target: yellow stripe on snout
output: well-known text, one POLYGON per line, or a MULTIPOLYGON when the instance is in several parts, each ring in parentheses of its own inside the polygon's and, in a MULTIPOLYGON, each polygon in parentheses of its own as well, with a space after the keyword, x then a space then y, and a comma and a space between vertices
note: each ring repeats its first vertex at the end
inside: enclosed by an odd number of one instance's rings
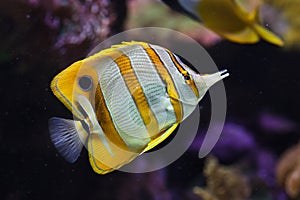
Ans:
POLYGON ((115 63, 117 64, 120 70, 120 72, 133 99, 136 105, 145 125, 150 137, 155 136, 159 131, 159 126, 156 118, 152 110, 151 109, 143 90, 131 64, 130 58, 124 54, 120 52, 119 56, 114 58, 115 63))

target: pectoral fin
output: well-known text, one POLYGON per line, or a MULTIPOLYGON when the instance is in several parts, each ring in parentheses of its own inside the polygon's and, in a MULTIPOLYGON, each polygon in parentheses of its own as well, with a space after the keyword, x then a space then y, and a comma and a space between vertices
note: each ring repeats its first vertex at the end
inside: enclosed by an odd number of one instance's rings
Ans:
POLYGON ((83 146, 82 142, 86 139, 87 135, 80 122, 61 118, 54 117, 49 119, 49 126, 50 136, 52 141, 56 148, 59 152, 67 161, 72 163, 76 161, 79 156, 83 146))

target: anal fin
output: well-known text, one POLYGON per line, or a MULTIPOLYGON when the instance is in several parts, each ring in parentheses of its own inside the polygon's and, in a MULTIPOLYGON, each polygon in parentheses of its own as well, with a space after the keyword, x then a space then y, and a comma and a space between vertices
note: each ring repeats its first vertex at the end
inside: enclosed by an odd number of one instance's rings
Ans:
POLYGON ((169 137, 172 132, 176 129, 179 124, 177 123, 173 125, 169 128, 162 134, 158 137, 150 142, 149 143, 145 149, 144 149, 142 153, 143 153, 150 150, 162 142, 168 137, 169 137))
POLYGON ((126 150, 118 146, 118 144, 114 143, 108 139, 107 141, 110 148, 110 150, 107 149, 106 146, 101 139, 98 134, 91 134, 89 137, 88 144, 89 160, 92 167, 95 172, 99 174, 105 174, 117 169, 128 163, 138 156, 141 153, 128 150, 126 150), (113 153, 112 155, 110 152, 111 150, 113 153))

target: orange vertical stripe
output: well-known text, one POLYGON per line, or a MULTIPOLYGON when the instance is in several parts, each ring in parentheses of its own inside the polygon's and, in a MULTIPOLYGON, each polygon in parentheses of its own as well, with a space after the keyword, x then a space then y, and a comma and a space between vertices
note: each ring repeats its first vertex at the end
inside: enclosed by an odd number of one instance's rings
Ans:
POLYGON ((154 114, 149 105, 146 97, 131 64, 130 58, 124 54, 120 52, 120 54, 118 57, 114 58, 115 63, 117 64, 119 68, 123 78, 128 88, 142 118, 146 127, 150 137, 155 136, 159 133, 159 128, 157 120, 154 114))
POLYGON ((159 56, 157 54, 147 43, 142 43, 144 44, 141 44, 146 52, 152 61, 157 71, 161 78, 167 85, 167 90, 168 94, 171 98, 170 99, 172 106, 173 106, 176 117, 176 122, 180 122, 182 120, 183 114, 182 106, 180 102, 178 101, 179 99, 179 95, 177 91, 171 76, 168 71, 165 67, 159 56))
POLYGON ((102 128, 105 135, 108 139, 108 143, 114 154, 114 157, 108 152, 97 134, 93 134, 89 136, 88 144, 89 156, 90 163, 95 172, 101 174, 105 174, 110 172, 129 162, 141 152, 135 152, 129 149, 126 144, 120 136, 114 125, 113 121, 108 109, 99 83, 98 84, 96 89, 95 98, 95 110, 97 118, 99 123, 102 128))
POLYGON ((95 110, 96 114, 99 124, 102 128, 104 132, 104 133, 109 140, 120 147, 121 148, 125 150, 128 150, 128 148, 126 144, 120 136, 114 125, 114 122, 113 122, 110 114, 104 99, 103 94, 100 87, 99 82, 96 89, 95 100, 95 110))

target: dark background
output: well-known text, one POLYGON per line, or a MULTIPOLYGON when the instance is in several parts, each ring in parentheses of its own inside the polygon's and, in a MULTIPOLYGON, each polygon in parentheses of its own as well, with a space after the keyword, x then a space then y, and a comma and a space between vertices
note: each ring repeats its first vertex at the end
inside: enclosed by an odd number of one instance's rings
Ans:
MULTIPOLYGON (((0 160, 0 199, 10 200, 19 199, 152 199, 168 199, 170 194, 173 199, 198 199, 191 194, 191 187, 204 183, 202 172, 203 161, 197 157, 197 152, 191 151, 186 152, 181 158, 166 168, 157 172, 142 174, 129 174, 117 171, 107 175, 101 176, 94 173, 88 162, 87 152, 83 151, 77 162, 73 164, 67 163, 58 153, 50 141, 47 122, 50 117, 57 116, 68 118, 72 118, 71 114, 53 95, 49 87, 50 82, 55 75, 71 63, 84 57, 94 44, 122 30, 127 8, 124 1, 113 0, 109 5, 106 1, 98 1, 100 6, 107 5, 103 10, 108 9, 100 15, 111 22, 107 24, 99 24, 101 28, 108 30, 106 34, 96 36, 97 40, 87 37, 84 41, 73 44, 66 42, 63 46, 53 47, 61 36, 62 30, 69 31, 63 20, 74 16, 74 8, 57 8, 42 4, 34 5, 24 1, 9 1, 0 3, 0 92, 0 160), (62 23, 57 27, 52 28, 44 22, 47 12, 60 19, 62 23)), ((299 124, 300 75, 299 64, 300 52, 282 49, 263 42, 253 45, 239 45, 224 41, 207 49, 217 66, 228 69, 231 76, 224 81, 228 103, 227 122, 234 122, 250 130, 257 144, 271 152, 276 158, 281 155, 284 150, 298 142, 299 136, 298 128, 280 134, 265 130, 259 124, 259 116, 265 112, 279 115, 295 124, 299 124)), ((205 116, 209 116, 209 100, 207 96, 201 103, 201 111, 205 116)), ((223 163, 230 164, 237 162, 241 156, 234 154, 232 159, 227 160, 220 158, 223 163)))

